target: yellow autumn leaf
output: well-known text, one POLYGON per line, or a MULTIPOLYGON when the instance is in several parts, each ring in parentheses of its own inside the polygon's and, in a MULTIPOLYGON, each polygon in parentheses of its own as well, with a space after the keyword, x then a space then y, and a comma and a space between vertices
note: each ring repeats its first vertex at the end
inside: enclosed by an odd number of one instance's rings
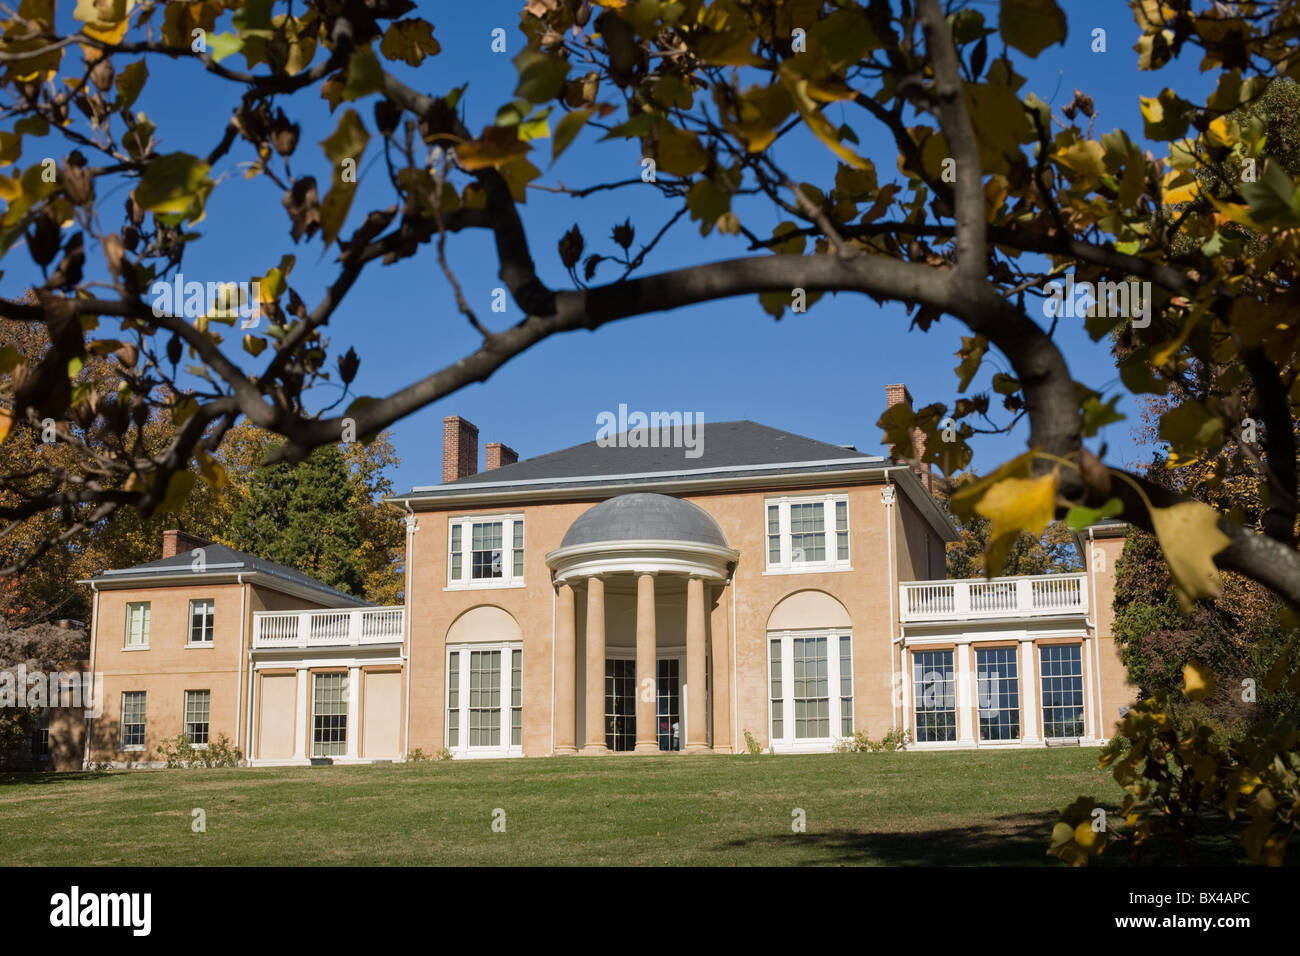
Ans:
POLYGON ((795 105, 809 130, 829 148, 836 156, 849 165, 860 169, 868 167, 867 161, 841 143, 836 129, 820 111, 807 90, 808 80, 796 77, 782 64, 781 78, 795 105))
POLYGON ((1105 173, 1104 158, 1104 148, 1100 142, 1093 140, 1082 140, 1056 154, 1056 159, 1060 164, 1081 175, 1099 177, 1105 173))
POLYGON ((12 427, 12 414, 7 410, 0 409, 0 444, 6 439, 12 427))
POLYGON ((986 567, 986 576, 992 577, 1000 571, 1007 555, 1019 534, 1023 532, 1040 536, 1054 515, 1058 478, 1057 471, 1033 478, 1005 478, 990 487, 975 506, 975 511, 990 520, 989 539, 986 567))
POLYGON ((227 483, 227 474, 224 466, 205 450, 200 449, 196 457, 199 466, 200 472, 207 483, 215 490, 219 490, 227 483))
POLYGON ((1190 660, 1183 669, 1183 693, 1189 700, 1198 701, 1210 696, 1214 691, 1216 684, 1213 676, 1209 669, 1195 660, 1190 660))
POLYGON ((1203 502, 1183 502, 1168 508, 1150 508, 1151 520, 1175 584, 1175 591, 1184 612, 1190 611, 1192 601, 1199 598, 1217 598, 1222 593, 1222 581, 1212 558, 1232 542, 1218 527, 1219 514, 1203 502))

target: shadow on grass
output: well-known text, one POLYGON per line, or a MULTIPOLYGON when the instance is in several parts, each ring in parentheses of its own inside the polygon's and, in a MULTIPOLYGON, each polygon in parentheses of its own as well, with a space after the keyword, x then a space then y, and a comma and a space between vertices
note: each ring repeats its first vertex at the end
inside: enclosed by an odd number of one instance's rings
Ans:
MULTIPOLYGON (((963 866, 1065 866, 1045 852, 1057 813, 1042 814, 1021 814, 993 818, 986 825, 896 832, 858 832, 842 830, 802 834, 797 837, 805 849, 805 863, 816 865, 864 865, 958 867, 963 866)), ((1138 861, 1134 861, 1128 841, 1113 843, 1093 864, 1105 867, 1252 866, 1240 842, 1241 824, 1200 834, 1193 840, 1187 860, 1167 842, 1149 844, 1138 861)), ((718 850, 735 849, 777 850, 789 837, 767 837, 721 843, 718 850)), ((1300 866, 1300 852, 1287 863, 1300 866)))
MULTIPOLYGON (((0 771, 0 786, 21 785, 41 785, 73 783, 113 776, 115 772, 107 771, 63 771, 42 770, 38 771, 0 771)), ((129 771, 118 771, 118 775, 129 771)))
MULTIPOLYGON (((984 826, 935 829, 920 828, 905 832, 859 832, 839 830, 822 833, 806 833, 794 837, 804 845, 811 864, 848 865, 872 864, 900 866, 1019 866, 1056 864, 1055 860, 1046 855, 1047 840, 1057 817, 1056 813, 1009 815, 992 819, 984 826)), ((719 848, 775 849, 788 837, 728 841, 719 848)))

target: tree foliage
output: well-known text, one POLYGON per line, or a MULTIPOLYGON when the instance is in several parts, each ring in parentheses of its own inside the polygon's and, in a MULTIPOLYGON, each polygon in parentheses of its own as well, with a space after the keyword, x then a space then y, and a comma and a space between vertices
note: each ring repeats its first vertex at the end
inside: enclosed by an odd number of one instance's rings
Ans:
MULTIPOLYGON (((1300 607, 1295 448, 1290 426, 1297 397, 1293 282, 1300 196, 1277 150, 1287 142, 1253 106, 1296 77, 1294 0, 1253 3, 1250 14, 1207 0, 1132 0, 1139 68, 1159 72, 1190 56, 1216 82, 1201 101, 1172 88, 1141 102, 1144 137, 1168 146, 1154 156, 1122 128, 1097 134, 1086 90, 1055 112, 1016 67, 1077 35, 1055 0, 1002 0, 996 19, 980 9, 880 0, 528 0, 520 9, 515 98, 474 123, 463 77, 446 75, 435 28, 406 0, 318 0, 297 10, 267 2, 79 3, 72 21, 56 21, 52 0, 25 0, 3 26, 0 87, 5 113, 0 254, 26 248, 44 277, 31 302, 4 305, 4 319, 41 322, 51 333, 47 354, 6 353, 12 432, 58 421, 75 458, 41 488, 19 488, 0 514, 24 522, 44 515, 61 533, 83 530, 123 507, 150 514, 190 490, 193 462, 205 463, 239 419, 282 437, 277 456, 296 462, 352 425, 365 436, 479 379, 549 335, 738 294, 756 296, 772 315, 831 291, 906 303, 921 333, 945 314, 968 326, 954 401, 885 413, 886 440, 907 449, 913 427, 926 433, 925 458, 951 475, 970 465, 975 435, 1028 421, 1030 451, 953 499, 956 512, 989 517, 998 549, 1042 519, 1113 512, 1160 537, 1176 586, 1187 600, 1220 592, 1219 567, 1241 571, 1300 607), (1117 368, 1123 389, 1139 394, 1189 393, 1161 424, 1182 461, 1214 455, 1247 417, 1260 425, 1254 451, 1241 463, 1269 486, 1260 533, 1108 462, 1084 443, 1116 416, 1114 396, 1076 378, 1042 315, 1047 283, 1069 270, 1078 282, 1149 283, 1150 323, 1138 327, 1111 308, 1095 308, 1082 321, 1096 339, 1127 323, 1127 351, 1117 368), (320 389, 350 384, 364 355, 330 356, 325 331, 363 270, 421 255, 436 258, 482 346, 419 379, 329 413, 320 389), (229 302, 160 314, 150 295, 178 274, 213 196, 270 188, 284 207, 285 251, 259 276, 265 328, 239 335, 229 302), (540 278, 523 212, 529 191, 545 186, 536 151, 549 136, 551 158, 576 147, 656 173, 561 190, 578 198, 616 189, 650 189, 661 197, 666 218, 658 230, 627 222, 599 248, 571 229, 556 247, 572 287, 554 289, 540 278), (148 117, 162 60, 224 80, 241 98, 228 123, 205 142, 181 139, 148 117), (445 243, 468 231, 491 234, 503 284, 526 318, 506 328, 488 328, 469 305, 446 262, 445 243), (679 219, 749 250, 749 255, 658 273, 648 272, 658 242, 679 219), (324 289, 297 288, 292 275, 299 246, 337 254, 337 275, 324 289), (356 209, 358 159, 380 150, 389 205, 356 209), (138 405, 174 419, 176 435, 149 454, 132 454, 138 405), (130 349, 106 390, 93 388, 70 372, 88 357, 130 349), (336 124, 315 149, 303 134, 306 103, 326 101, 336 124), (742 219, 742 196, 786 217, 766 236, 742 219), (880 134, 897 148, 897 167, 878 167, 859 147, 880 134), (990 349, 1007 362, 988 394, 970 388, 990 349), (110 454, 91 455, 80 443, 86 433, 109 435, 110 454), (1209 163, 1238 175, 1212 184, 1202 173, 1209 163), (233 160, 247 163, 244 180, 221 174, 233 160)), ((59 539, 46 531, 18 561, 59 539)))
POLYGON ((1020 530, 1005 553, 1004 563, 998 568, 987 567, 986 555, 989 551, 991 538, 991 519, 976 513, 964 520, 952 514, 948 504, 954 489, 972 480, 975 476, 962 476, 955 480, 939 479, 934 484, 935 499, 951 514, 959 539, 946 545, 946 570, 948 578, 955 579, 1002 575, 1033 575, 1080 570, 1082 566, 1070 527, 1063 520, 1052 520, 1039 536, 1020 530))

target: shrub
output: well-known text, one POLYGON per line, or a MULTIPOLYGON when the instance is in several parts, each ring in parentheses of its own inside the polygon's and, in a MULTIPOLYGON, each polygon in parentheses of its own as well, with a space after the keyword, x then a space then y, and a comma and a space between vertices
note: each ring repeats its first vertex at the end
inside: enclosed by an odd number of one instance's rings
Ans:
POLYGON ((864 731, 858 731, 852 737, 840 739, 835 748, 837 752, 851 753, 874 752, 894 752, 904 750, 911 741, 910 732, 891 727, 879 741, 873 741, 864 731))
POLYGON ((242 752, 223 734, 218 735, 215 740, 210 740, 206 748, 197 748, 191 744, 188 735, 182 733, 158 746, 156 751, 167 769, 188 768, 238 767, 244 762, 242 752))

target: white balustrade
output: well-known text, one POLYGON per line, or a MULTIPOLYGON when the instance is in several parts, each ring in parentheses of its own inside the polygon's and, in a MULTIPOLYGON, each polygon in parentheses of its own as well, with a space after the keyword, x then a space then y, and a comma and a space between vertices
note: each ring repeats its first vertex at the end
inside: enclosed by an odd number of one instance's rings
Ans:
POLYGON ((258 612, 254 614, 254 647, 265 648, 287 647, 348 646, 402 642, 404 633, 404 607, 384 607, 280 612, 258 612))
POLYGON ((1087 616, 1088 604, 1084 573, 1059 574, 983 579, 905 582, 900 586, 901 618, 904 622, 1077 615, 1087 616))

